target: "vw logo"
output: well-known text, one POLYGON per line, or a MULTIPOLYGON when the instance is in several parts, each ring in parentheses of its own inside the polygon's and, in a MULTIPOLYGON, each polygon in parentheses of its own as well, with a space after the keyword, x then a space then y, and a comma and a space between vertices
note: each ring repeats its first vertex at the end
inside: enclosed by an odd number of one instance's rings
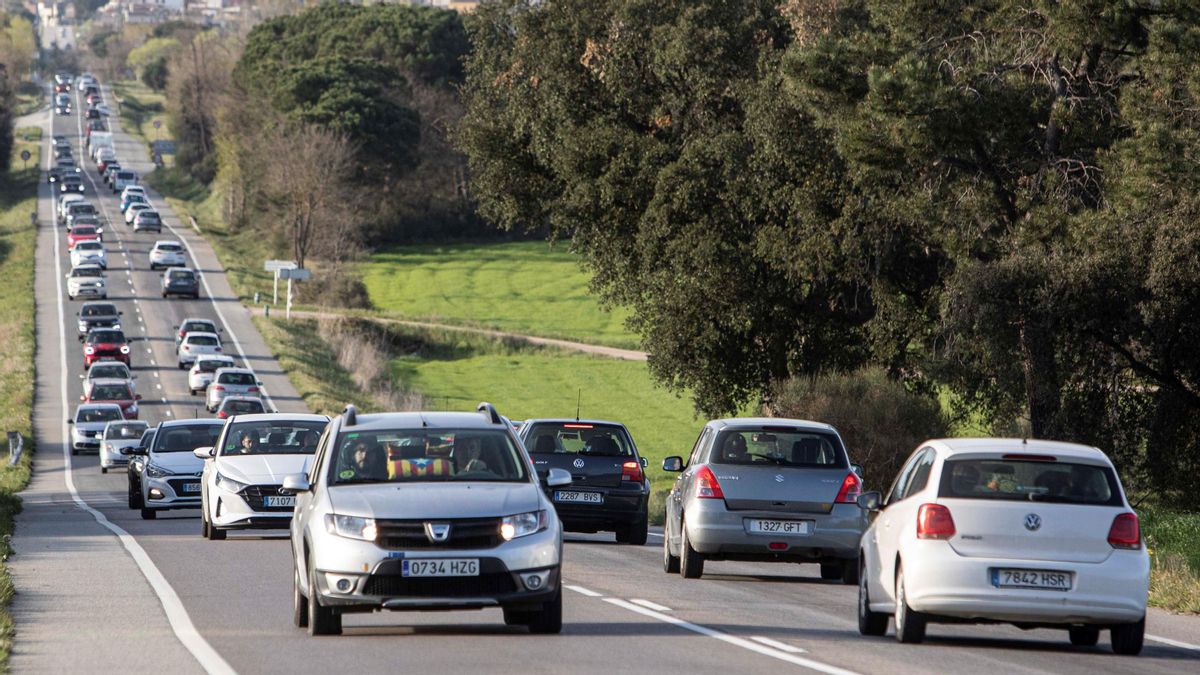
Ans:
POLYGON ((428 538, 431 542, 446 542, 450 533, 450 524, 446 523, 425 523, 425 531, 428 538))
POLYGON ((775 481, 780 483, 784 481, 784 476, 781 474, 776 474, 774 478, 775 481))
POLYGON ((1025 516, 1024 523, 1025 528, 1030 531, 1036 531, 1041 528, 1042 522, 1040 516, 1037 514, 1032 513, 1025 516))
POLYGON ((585 464, 584 460, 582 458, 578 458, 573 461, 573 466, 578 469, 584 468, 585 464))

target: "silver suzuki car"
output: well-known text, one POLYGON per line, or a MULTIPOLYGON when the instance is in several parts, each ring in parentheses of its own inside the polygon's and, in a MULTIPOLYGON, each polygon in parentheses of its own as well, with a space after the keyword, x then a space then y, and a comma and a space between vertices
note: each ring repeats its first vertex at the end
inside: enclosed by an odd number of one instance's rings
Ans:
POLYGON ((681 457, 667 457, 662 464, 665 471, 681 473, 667 499, 663 556, 665 571, 689 578, 701 577, 706 559, 769 562, 819 563, 822 579, 838 579, 847 584, 857 583, 859 540, 867 524, 867 513, 855 503, 862 487, 857 468, 851 464, 839 435, 830 425, 775 417, 713 420, 706 425, 685 464, 681 457))
MULTIPOLYGON (((480 404, 477 413, 416 412, 358 415, 352 406, 327 425, 308 472, 284 477, 283 488, 297 496, 291 531, 294 566, 294 623, 313 635, 341 633, 343 614, 383 610, 414 611, 503 608, 505 624, 526 626, 534 633, 559 633, 562 622, 561 578, 562 527, 526 452, 508 423, 488 404, 480 404)), ((554 468, 545 479, 547 488, 570 484, 570 473, 554 468)))

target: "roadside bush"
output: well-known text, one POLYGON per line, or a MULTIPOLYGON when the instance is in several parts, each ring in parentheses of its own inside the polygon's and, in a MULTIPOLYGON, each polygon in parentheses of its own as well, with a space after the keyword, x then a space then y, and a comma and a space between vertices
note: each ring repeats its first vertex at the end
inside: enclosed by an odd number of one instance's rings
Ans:
POLYGON ((367 289, 361 279, 343 271, 314 275, 314 280, 298 284, 297 298, 300 303, 342 309, 368 309, 372 307, 367 289))
POLYGON ((834 374, 792 378, 775 385, 769 409, 773 416, 805 419, 832 424, 843 438, 852 461, 863 465, 865 489, 882 491, 887 489, 903 462, 922 440, 948 435, 948 423, 937 401, 910 392, 900 383, 887 378, 883 371, 875 368, 868 368, 847 374, 834 374))
POLYGON ((338 364, 348 372, 360 390, 372 398, 380 409, 390 411, 420 410, 427 407, 424 397, 395 380, 390 371, 391 347, 386 333, 368 322, 342 318, 336 319, 323 319, 318 322, 318 334, 329 346, 336 357, 338 364))

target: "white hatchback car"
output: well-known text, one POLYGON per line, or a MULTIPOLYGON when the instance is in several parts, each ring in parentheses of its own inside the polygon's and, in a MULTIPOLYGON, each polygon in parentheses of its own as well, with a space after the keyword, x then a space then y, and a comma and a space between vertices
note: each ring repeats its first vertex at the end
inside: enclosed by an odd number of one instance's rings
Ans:
POLYGON ((147 421, 131 420, 109 422, 105 427, 99 453, 101 473, 107 473, 110 468, 123 467, 129 463, 129 455, 120 453, 123 448, 129 448, 138 446, 142 436, 149 427, 147 421))
POLYGON ((149 210, 153 208, 149 203, 134 203, 129 206, 124 213, 124 219, 127 224, 132 226, 136 214, 144 210, 149 210))
POLYGON ((219 336, 214 333, 190 332, 183 338, 177 349, 178 368, 183 369, 195 362, 199 356, 218 355, 222 353, 222 348, 219 336))
POLYGON ((78 267, 85 264, 94 264, 103 269, 107 269, 107 260, 106 251, 103 243, 98 240, 85 240, 77 243, 72 249, 70 255, 70 262, 72 267, 78 267))
POLYGON ((884 500, 877 491, 859 496, 860 507, 879 512, 862 538, 858 628, 863 635, 883 635, 893 615, 899 642, 921 642, 929 622, 1005 622, 1024 628, 1067 628, 1072 645, 1095 646, 1101 630, 1110 630, 1113 652, 1130 655, 1139 653, 1143 644, 1150 568, 1137 517, 1128 503, 1112 462, 1097 448, 1065 443, 1014 439, 946 439, 925 442, 909 459, 884 500))
POLYGON ((226 356, 212 356, 197 357, 188 374, 188 382, 189 390, 192 395, 204 393, 214 377, 217 370, 224 368, 231 368, 235 366, 233 358, 226 356))
POLYGON ((151 271, 161 268, 186 266, 187 262, 185 249, 182 244, 176 241, 161 240, 156 242, 149 253, 149 263, 151 271))
POLYGON ((66 289, 69 301, 78 297, 107 298, 107 287, 102 268, 94 264, 85 264, 73 268, 65 277, 67 282, 66 289))

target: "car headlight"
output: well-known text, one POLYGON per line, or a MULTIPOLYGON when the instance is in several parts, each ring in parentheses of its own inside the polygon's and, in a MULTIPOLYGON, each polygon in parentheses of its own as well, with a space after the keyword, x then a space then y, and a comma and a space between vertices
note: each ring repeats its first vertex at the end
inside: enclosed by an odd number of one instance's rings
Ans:
POLYGON ((130 350, 130 348, 126 345, 122 345, 120 348, 120 352, 123 354, 129 354, 130 350))
POLYGON ((137 413, 138 409, 138 405, 135 403, 131 403, 127 408, 128 411, 137 413))
POLYGON ((224 490, 235 493, 239 492, 247 487, 248 484, 231 479, 217 472, 215 476, 215 482, 216 486, 224 490))
POLYGON ((374 541, 377 535, 377 528, 374 520, 369 518, 331 514, 326 514, 325 519, 326 529, 328 533, 348 538, 366 541, 374 541))
POLYGON ((506 517, 501 520, 500 533, 503 539, 507 541, 539 532, 548 526, 548 513, 544 510, 519 514, 506 517))
POLYGON ((88 324, 82 321, 78 323, 78 330, 81 332, 86 332, 88 329, 88 324))
POLYGON ((145 466, 144 471, 147 476, 153 478, 163 478, 173 474, 171 472, 152 463, 147 463, 145 466))
POLYGON ((115 323, 111 326, 113 330, 121 330, 121 326, 119 323, 115 323))
POLYGON ((95 353, 95 349, 91 346, 87 346, 84 350, 85 354, 90 355, 94 354, 95 353))

